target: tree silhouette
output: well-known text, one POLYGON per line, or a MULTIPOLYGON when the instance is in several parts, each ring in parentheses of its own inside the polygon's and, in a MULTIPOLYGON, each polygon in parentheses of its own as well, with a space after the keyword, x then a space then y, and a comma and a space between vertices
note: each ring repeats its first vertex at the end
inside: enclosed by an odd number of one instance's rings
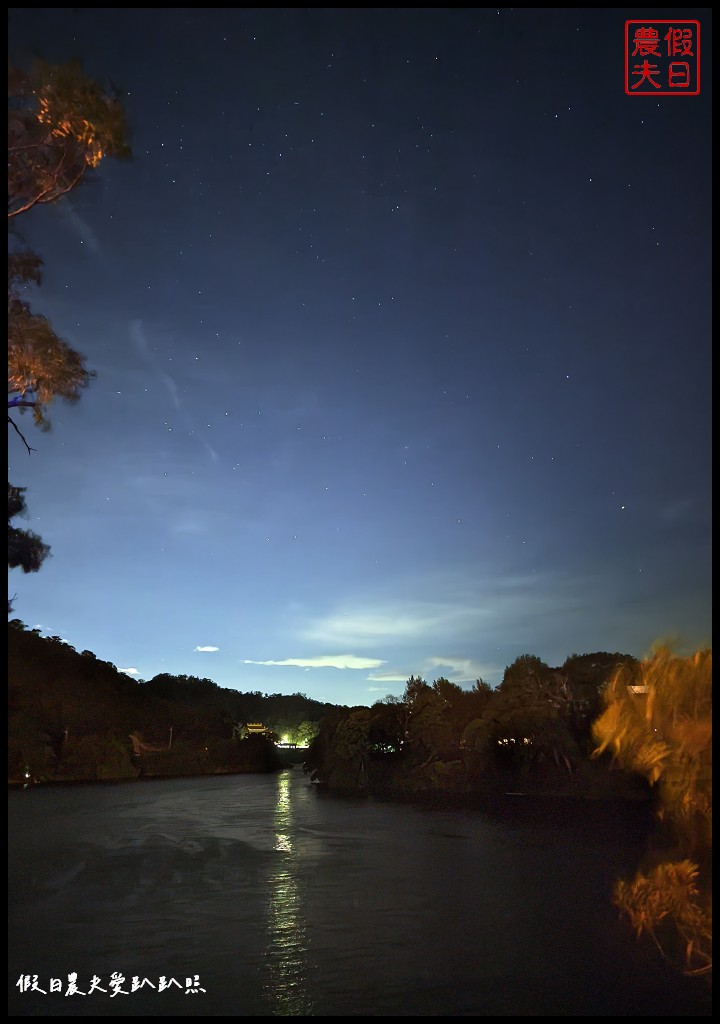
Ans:
MULTIPOLYGON (((107 156, 122 158, 130 156, 124 113, 116 95, 87 77, 78 61, 56 66, 38 60, 28 72, 9 63, 8 72, 8 221, 11 226, 19 216, 37 206, 55 202, 79 184, 107 156)), ((56 397, 74 402, 95 375, 85 367, 85 358, 58 336, 47 318, 32 311, 25 296, 30 286, 40 284, 41 258, 21 244, 17 236, 10 233, 8 254, 8 422, 29 453, 33 450, 9 410, 21 415, 31 409, 36 427, 48 430, 47 408, 56 397)), ((24 489, 8 484, 8 566, 32 573, 40 568, 50 549, 36 533, 11 526, 11 519, 25 511, 24 489)))
POLYGON ((13 526, 11 520, 27 512, 24 497, 24 488, 19 488, 8 483, 8 569, 21 568, 26 573, 38 571, 45 559, 50 554, 50 549, 37 534, 30 530, 23 530, 13 526))

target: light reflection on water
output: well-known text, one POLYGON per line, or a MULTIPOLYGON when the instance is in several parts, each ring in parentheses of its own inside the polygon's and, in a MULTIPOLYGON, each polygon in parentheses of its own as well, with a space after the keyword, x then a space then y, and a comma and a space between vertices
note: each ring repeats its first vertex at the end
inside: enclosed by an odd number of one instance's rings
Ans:
POLYGON ((602 813, 599 820, 555 821, 508 807, 497 814, 446 812, 319 797, 299 770, 277 774, 31 790, 9 793, 9 1016, 680 1016, 706 1015, 706 1001, 666 970, 653 949, 636 941, 609 901, 613 880, 635 866, 643 844, 634 828, 602 813), (15 986, 19 973, 61 978, 72 970, 88 985, 91 975, 199 976, 203 997, 144 989, 124 999, 56 999, 19 993, 15 986))
POLYGON ((297 872, 298 854, 293 841, 292 773, 284 772, 278 775, 274 813, 275 849, 281 855, 269 870, 268 881, 269 896, 268 907, 268 945, 265 959, 268 977, 264 985, 265 996, 273 1014, 290 1016, 313 1015, 313 1003, 306 975, 310 958, 307 924, 304 916, 302 884, 297 872))

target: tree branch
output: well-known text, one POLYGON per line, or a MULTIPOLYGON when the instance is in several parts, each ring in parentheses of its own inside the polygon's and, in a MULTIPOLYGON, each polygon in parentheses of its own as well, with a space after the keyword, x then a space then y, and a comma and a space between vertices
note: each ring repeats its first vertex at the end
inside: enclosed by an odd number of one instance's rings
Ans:
POLYGON ((23 434, 10 416, 8 416, 8 421, 12 426, 21 439, 27 450, 30 455, 34 450, 28 443, 26 439, 23 434))

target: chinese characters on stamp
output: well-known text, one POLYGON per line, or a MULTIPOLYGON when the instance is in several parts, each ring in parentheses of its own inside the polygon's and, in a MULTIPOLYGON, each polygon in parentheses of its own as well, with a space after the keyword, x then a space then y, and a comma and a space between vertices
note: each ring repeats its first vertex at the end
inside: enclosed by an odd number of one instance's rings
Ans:
POLYGON ((700 93, 700 22, 696 20, 678 19, 651 19, 625 21, 625 91, 627 95, 687 95, 694 96, 700 93))

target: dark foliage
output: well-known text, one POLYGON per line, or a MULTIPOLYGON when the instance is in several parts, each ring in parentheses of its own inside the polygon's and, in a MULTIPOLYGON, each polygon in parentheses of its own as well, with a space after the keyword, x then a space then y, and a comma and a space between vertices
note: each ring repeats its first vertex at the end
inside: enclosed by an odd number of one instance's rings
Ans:
POLYGON ((280 766, 273 743, 261 737, 238 738, 239 722, 261 721, 273 728, 275 716, 284 721, 317 721, 332 707, 301 696, 245 694, 219 687, 209 679, 162 675, 147 683, 135 680, 87 650, 80 653, 58 637, 45 638, 16 618, 8 623, 9 779, 20 779, 28 767, 33 778, 58 779, 135 777, 139 775, 186 775, 232 771, 273 771, 280 766), (130 735, 134 735, 148 750, 137 753, 130 735))
POLYGON ((20 568, 26 573, 38 571, 50 551, 49 545, 45 544, 38 534, 30 530, 24 530, 12 525, 12 520, 17 517, 26 513, 26 507, 24 497, 25 488, 15 487, 8 482, 8 569, 20 568))

